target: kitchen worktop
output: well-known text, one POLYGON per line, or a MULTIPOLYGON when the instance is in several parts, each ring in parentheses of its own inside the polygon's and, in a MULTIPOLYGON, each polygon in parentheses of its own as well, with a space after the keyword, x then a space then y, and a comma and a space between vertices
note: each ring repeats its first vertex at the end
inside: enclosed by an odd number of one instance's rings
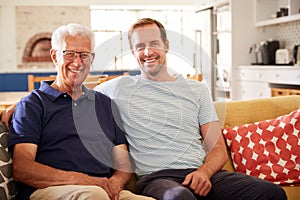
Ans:
POLYGON ((266 69, 291 69, 300 70, 300 66, 298 65, 240 65, 242 66, 238 66, 238 68, 251 68, 266 69))
POLYGON ((269 82, 269 86, 272 88, 276 88, 291 89, 300 89, 300 82, 298 83, 290 83, 286 82, 282 83, 276 82, 269 82))

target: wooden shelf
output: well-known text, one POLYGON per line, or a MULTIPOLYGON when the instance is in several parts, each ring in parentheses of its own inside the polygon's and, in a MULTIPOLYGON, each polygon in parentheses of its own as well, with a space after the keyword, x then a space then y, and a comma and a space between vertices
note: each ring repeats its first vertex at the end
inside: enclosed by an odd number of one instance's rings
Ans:
POLYGON ((276 18, 274 19, 270 19, 257 22, 256 25, 258 27, 268 26, 273 25, 284 23, 295 21, 296 21, 300 20, 300 14, 296 14, 292 15, 283 17, 276 18))

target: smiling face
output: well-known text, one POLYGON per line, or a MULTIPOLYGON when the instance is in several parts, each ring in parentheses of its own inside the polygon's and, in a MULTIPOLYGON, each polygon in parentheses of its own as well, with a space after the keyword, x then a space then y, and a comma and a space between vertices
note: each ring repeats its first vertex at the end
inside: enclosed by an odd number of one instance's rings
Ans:
POLYGON ((78 53, 76 53, 74 60, 69 58, 63 54, 63 50, 71 50, 76 52, 92 52, 90 40, 86 37, 81 37, 67 36, 64 41, 65 41, 62 47, 62 50, 54 51, 56 50, 51 50, 51 54, 57 69, 57 76, 58 78, 57 83, 61 86, 65 88, 70 88, 77 87, 81 86, 83 82, 86 78, 90 70, 90 66, 92 62, 92 60, 88 62, 83 61, 78 53))
POLYGON ((160 30, 156 24, 149 24, 137 28, 133 31, 131 39, 132 52, 137 60, 141 69, 141 73, 143 77, 149 79, 156 80, 160 77, 167 75, 166 60, 166 54, 169 48, 168 40, 164 43, 161 37, 160 30))

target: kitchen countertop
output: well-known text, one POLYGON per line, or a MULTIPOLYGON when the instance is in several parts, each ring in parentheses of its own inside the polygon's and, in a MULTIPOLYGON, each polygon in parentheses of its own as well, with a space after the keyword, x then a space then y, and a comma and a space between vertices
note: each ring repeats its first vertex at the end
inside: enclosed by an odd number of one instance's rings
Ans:
POLYGON ((285 89, 283 88, 294 89, 300 89, 300 83, 290 82, 269 82, 269 86, 272 88, 281 88, 285 89))
POLYGON ((265 69, 276 69, 274 68, 281 69, 285 69, 300 70, 300 66, 298 65, 242 65, 237 67, 242 69, 245 68, 250 68, 265 69))

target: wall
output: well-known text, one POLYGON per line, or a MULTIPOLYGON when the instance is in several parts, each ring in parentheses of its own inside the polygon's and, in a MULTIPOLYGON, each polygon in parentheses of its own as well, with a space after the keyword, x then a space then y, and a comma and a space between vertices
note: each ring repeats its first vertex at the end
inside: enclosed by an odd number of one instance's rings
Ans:
POLYGON ((231 0, 232 12, 232 68, 234 69, 240 65, 249 65, 253 60, 253 56, 249 52, 250 47, 255 43, 259 41, 264 40, 270 37, 275 33, 267 29, 258 29, 255 27, 254 16, 254 1, 250 0, 231 0))
MULTIPOLYGON (((22 64, 22 58, 26 44, 35 34, 39 33, 48 32, 52 33, 52 31, 62 24, 71 23, 79 23, 90 27, 90 16, 89 7, 79 7, 63 6, 59 7, 49 6, 16 6, 16 41, 17 53, 16 51, 17 59, 17 65, 20 67, 25 67, 22 64), (47 19, 45 20, 38 20, 40 19, 47 19), (81 14, 75 14, 79 12, 81 14)), ((45 63, 44 62, 45 67, 52 66, 52 62, 49 63, 45 63)), ((40 65, 44 63, 42 63, 38 63, 40 65)))
MULTIPOLYGON (((154 0, 150 1, 140 0, 113 0, 115 1, 107 0, 53 0, 49 1, 43 0, 0 0, 0 72, 11 71, 17 71, 22 59, 22 55, 26 41, 25 39, 29 39, 34 33, 34 31, 51 31, 61 24, 72 22, 80 22, 87 25, 90 25, 90 20, 88 16, 89 6, 94 5, 106 6, 113 5, 125 6, 139 5, 151 7, 156 5, 165 6, 190 6, 194 5, 194 0, 154 0)), ((98 19, 101 20, 110 20, 108 19, 98 19)))

